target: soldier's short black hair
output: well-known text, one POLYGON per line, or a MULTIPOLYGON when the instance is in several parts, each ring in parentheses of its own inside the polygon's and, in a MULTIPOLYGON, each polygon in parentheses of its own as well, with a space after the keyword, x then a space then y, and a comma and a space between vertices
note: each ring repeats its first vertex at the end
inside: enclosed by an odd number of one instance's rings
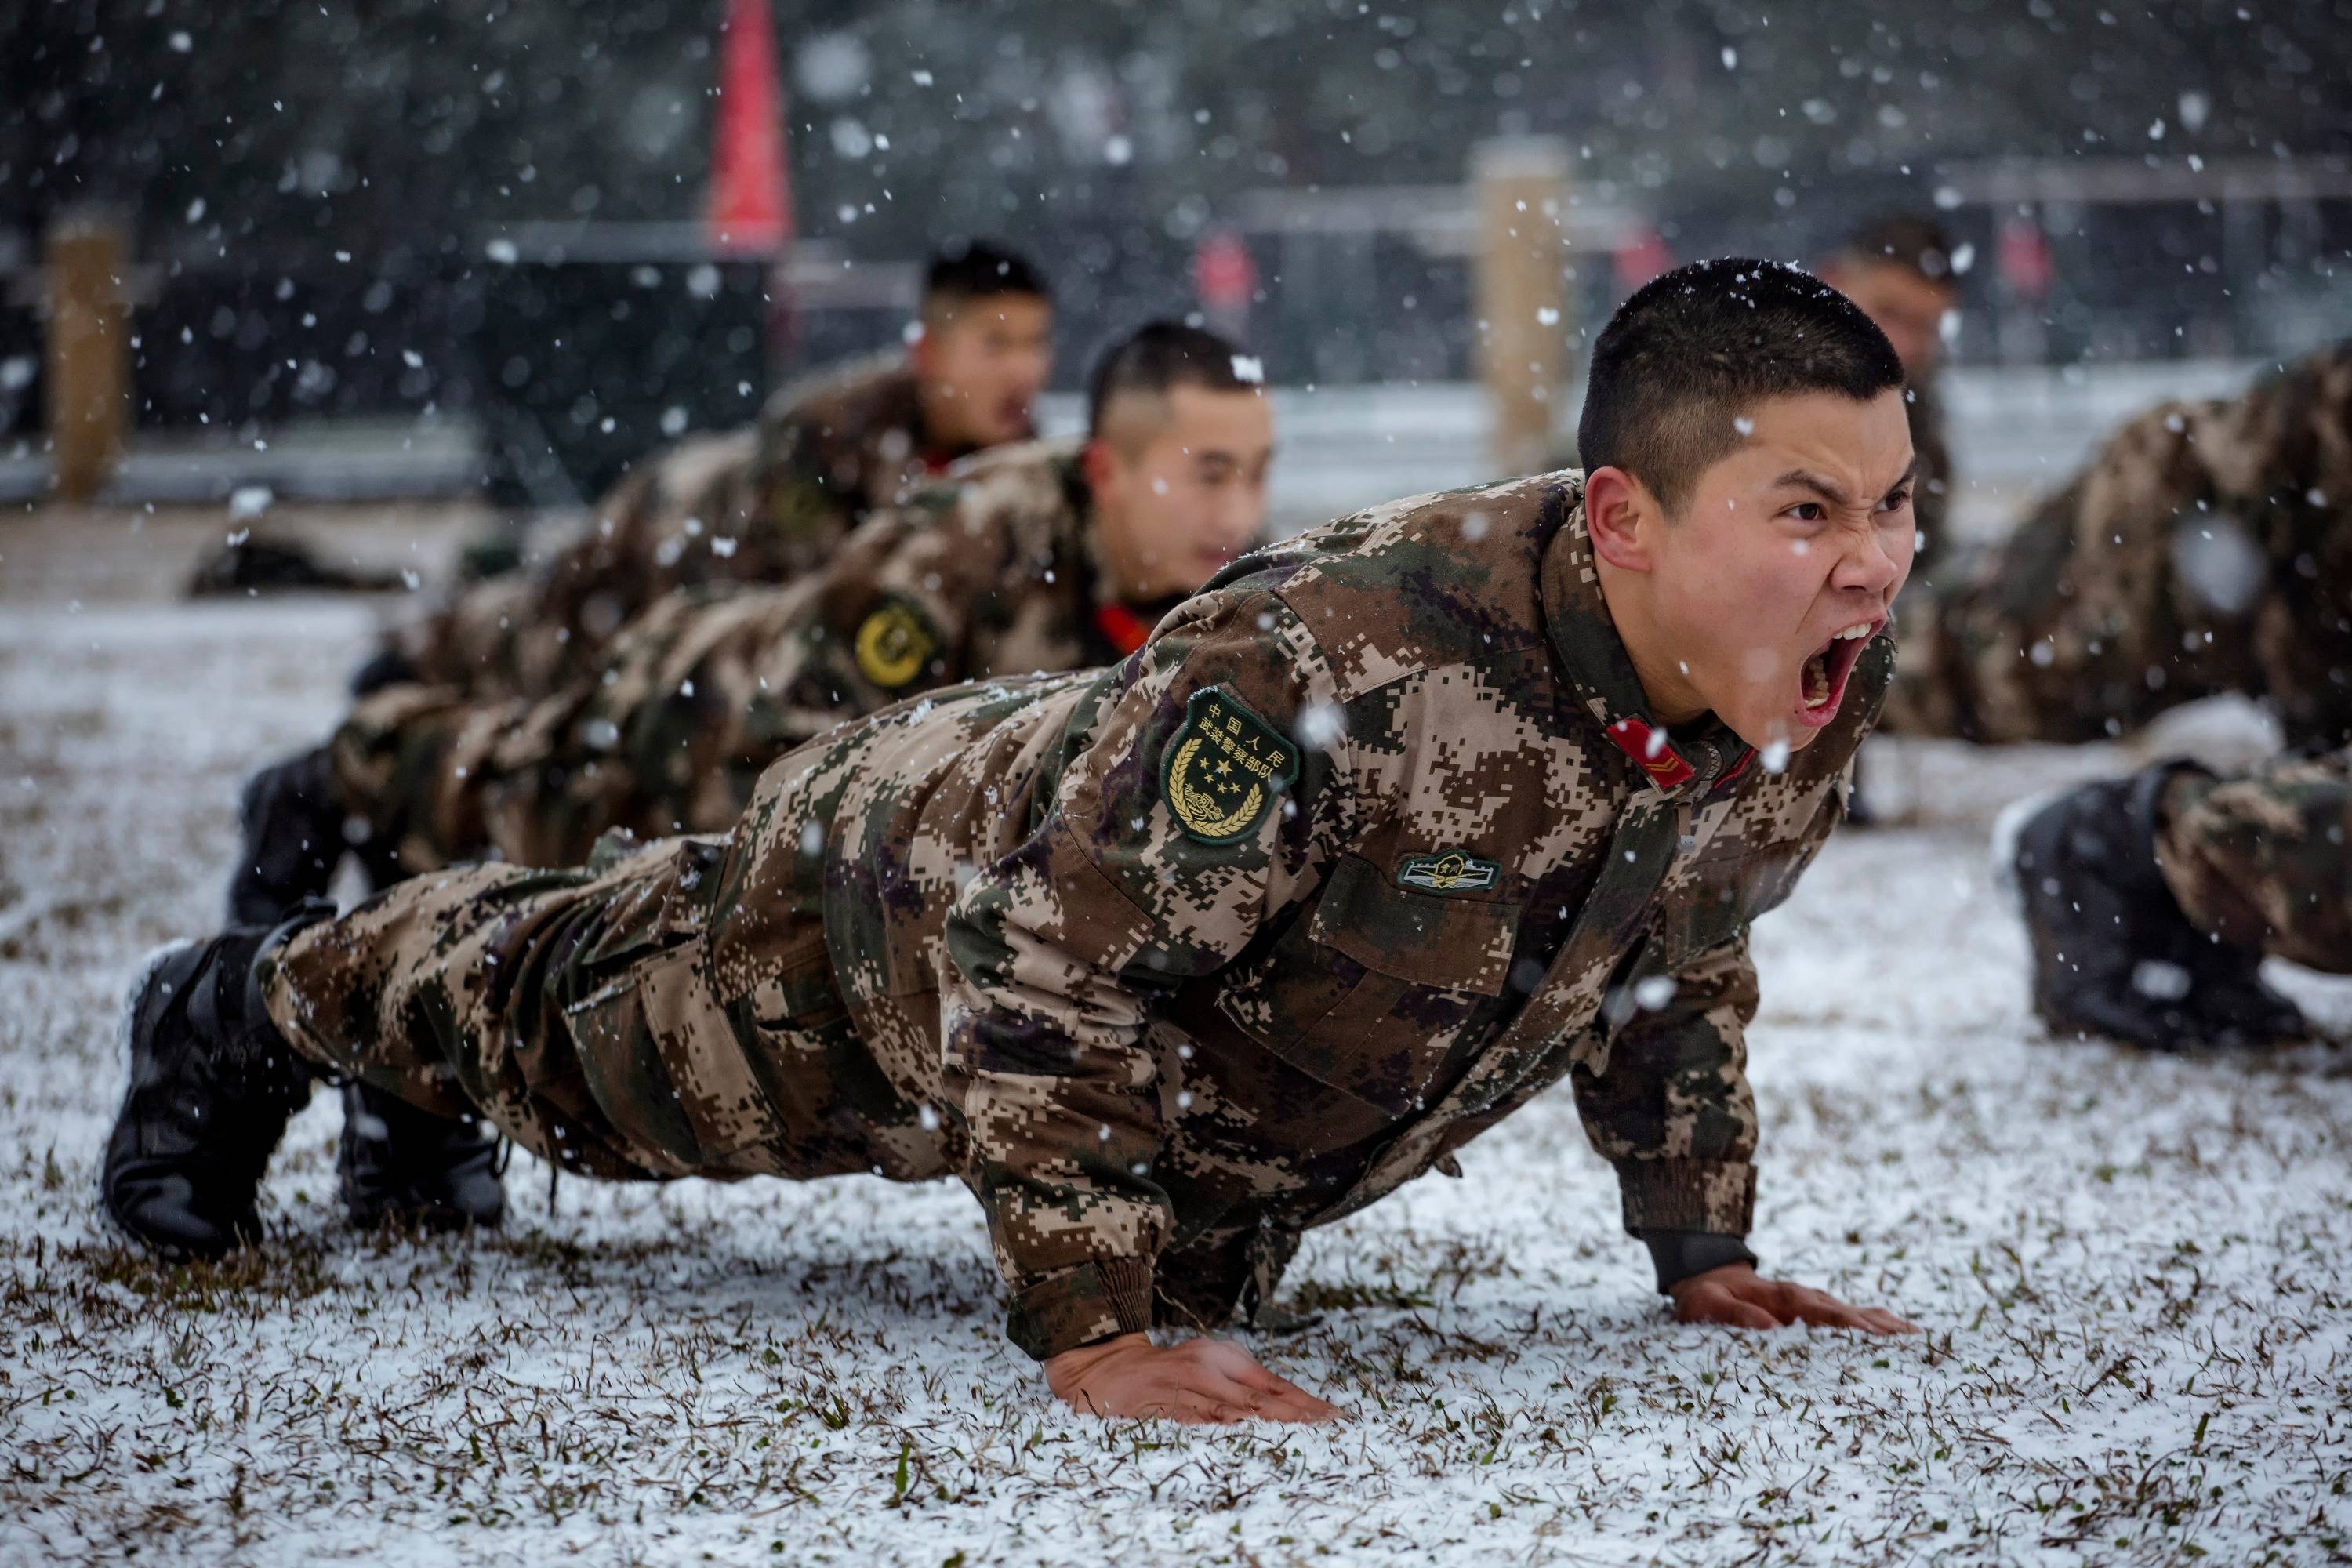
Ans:
POLYGON ((926 268, 922 304, 926 317, 981 300, 1009 295, 1029 296, 1051 303, 1051 290, 1042 272, 1026 258, 1004 246, 977 238, 951 243, 934 253, 926 268))
POLYGON ((1755 258, 1729 258, 1692 263, 1670 271, 1640 289, 1619 308, 1594 343, 1579 429, 1579 458, 1588 471, 1606 466, 1628 470, 1654 494, 1670 516, 1678 515, 1699 475, 1740 443, 1737 421, 1758 403, 1779 396, 1824 391, 1864 402, 1905 384, 1903 366, 1885 334, 1856 306, 1827 283, 1795 267, 1755 258))
POLYGON ((1944 288, 1955 284, 1951 244, 1947 231, 1936 218, 1922 213, 1900 211, 1878 215, 1851 232, 1835 251, 1832 259, 1851 266, 1894 265, 1944 288))
POLYGON ((1193 386, 1213 391, 1256 390, 1264 381, 1256 363, 1242 347, 1215 331, 1181 321, 1162 319, 1148 322, 1106 350, 1095 363, 1088 383, 1088 429, 1091 436, 1102 436, 1106 408, 1116 400, 1138 392, 1164 395, 1178 386, 1193 386))

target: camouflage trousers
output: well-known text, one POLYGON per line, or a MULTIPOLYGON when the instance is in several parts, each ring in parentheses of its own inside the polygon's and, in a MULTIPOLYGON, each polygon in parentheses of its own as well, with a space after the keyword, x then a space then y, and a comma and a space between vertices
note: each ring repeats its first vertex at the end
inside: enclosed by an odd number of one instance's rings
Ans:
POLYGON ((814 907, 715 914, 728 845, 713 838, 677 838, 562 871, 481 865, 408 879, 342 917, 300 931, 266 961, 262 990, 285 1037, 306 1058, 441 1115, 478 1112, 514 1142, 564 1169, 612 1178, 815 1176, 866 1171, 912 1181, 950 1173, 958 1162, 940 1117, 898 1094, 861 1044, 836 984, 814 907))
POLYGON ((771 690, 761 673, 794 618, 802 591, 699 591, 669 595, 633 623, 590 670, 543 699, 479 698, 457 686, 396 685, 363 698, 339 729, 329 751, 340 808, 366 825, 384 857, 410 875, 491 857, 527 866, 567 866, 583 861, 601 836, 615 828, 648 839, 681 833, 726 831, 739 816, 763 771, 793 745, 829 726, 830 712, 800 712, 771 690))
POLYGON ((2222 942, 2330 973, 2352 973, 2352 748, 2316 757, 2281 757, 2244 775, 2221 779, 2191 771, 2175 781, 2165 796, 2158 837, 2158 858, 2168 884, 2195 927, 2222 942))
MULTIPOLYGON (((849 1009, 821 919, 825 892, 807 845, 822 838, 835 800, 786 790, 786 809, 744 816, 730 836, 671 838, 626 854, 609 843, 586 866, 558 870, 479 864, 410 878, 339 918, 300 931, 262 962, 265 1005, 286 1038, 303 1058, 438 1115, 477 1114, 519 1145, 567 1172, 615 1180, 812 1178, 864 1172, 899 1181, 980 1180, 956 1121, 939 1101, 940 1064, 894 1050, 889 1073, 849 1009)), ((1161 1261, 1155 1286, 1155 1322, 1203 1329, 1227 1321, 1263 1263, 1268 1237, 1247 1207, 1192 1232, 1161 1261)), ((908 1008, 937 1005, 936 993, 906 998, 881 1027, 900 1041, 930 1036, 908 1008)))

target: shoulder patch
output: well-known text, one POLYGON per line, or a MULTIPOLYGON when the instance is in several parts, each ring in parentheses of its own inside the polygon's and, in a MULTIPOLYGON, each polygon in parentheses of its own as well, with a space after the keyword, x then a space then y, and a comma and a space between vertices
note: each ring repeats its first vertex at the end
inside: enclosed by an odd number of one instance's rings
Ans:
POLYGON ((1270 813, 1276 799, 1297 779, 1298 757, 1297 747, 1222 687, 1213 686, 1192 694, 1184 721, 1168 742, 1161 767, 1162 796, 1181 829, 1191 838, 1212 845, 1232 844, 1252 834, 1270 813))
POLYGON ((924 617, 910 603, 891 598, 871 612, 859 626, 855 637, 855 657, 859 672, 883 690, 895 690, 912 683, 924 670, 937 647, 937 639, 924 617))
POLYGON ((1404 886, 1439 892, 1465 892, 1488 889, 1496 884, 1500 869, 1496 862, 1466 855, 1459 851, 1410 857, 1401 862, 1396 879, 1404 886))

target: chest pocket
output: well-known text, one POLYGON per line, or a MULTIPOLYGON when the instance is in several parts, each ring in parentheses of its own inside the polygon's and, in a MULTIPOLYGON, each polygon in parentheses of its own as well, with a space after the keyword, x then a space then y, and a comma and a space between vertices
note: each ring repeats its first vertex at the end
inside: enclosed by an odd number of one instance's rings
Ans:
POLYGON ((1219 997, 1218 1010, 1252 1039, 1302 1073, 1396 1116, 1408 1114, 1435 1097, 1451 1048, 1477 1014, 1503 992, 1521 906, 1423 893, 1397 885, 1374 863, 1350 855, 1338 862, 1311 913, 1292 923, 1261 961, 1234 977, 1219 997))

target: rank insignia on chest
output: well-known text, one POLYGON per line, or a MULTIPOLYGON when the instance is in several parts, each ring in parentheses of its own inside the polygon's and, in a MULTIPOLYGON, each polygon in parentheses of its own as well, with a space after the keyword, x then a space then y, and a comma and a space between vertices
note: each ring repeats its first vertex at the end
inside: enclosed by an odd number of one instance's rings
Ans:
POLYGON ((1495 886, 1501 870, 1496 862, 1452 851, 1436 854, 1408 857, 1400 866, 1396 877, 1401 885, 1439 892, 1465 892, 1487 889, 1495 886))
POLYGON ((1212 845, 1232 844, 1255 832, 1297 774, 1297 748, 1222 687, 1209 687, 1194 693, 1188 701, 1185 720, 1169 741, 1161 766, 1162 796, 1178 826, 1191 838, 1212 845))
POLYGON ((922 673, 936 647, 936 640, 923 616, 910 605, 896 599, 884 602, 860 623, 855 637, 855 658, 860 673, 882 690, 894 690, 910 684, 922 673))

